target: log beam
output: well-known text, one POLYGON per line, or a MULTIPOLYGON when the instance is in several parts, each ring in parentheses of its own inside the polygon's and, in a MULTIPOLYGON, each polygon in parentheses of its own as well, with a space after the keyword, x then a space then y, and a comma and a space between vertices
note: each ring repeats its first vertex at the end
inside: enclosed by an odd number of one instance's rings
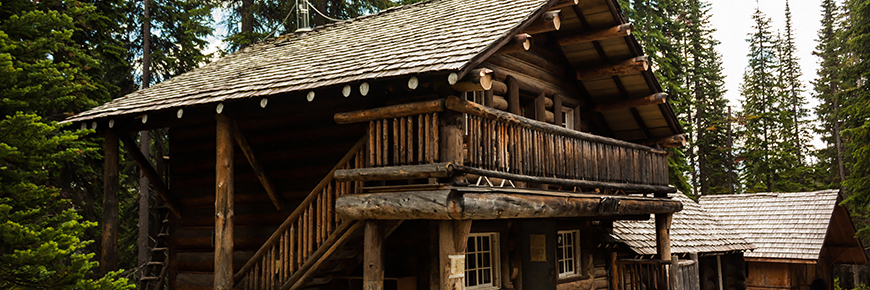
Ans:
POLYGON ((126 134, 118 134, 117 136, 124 145, 126 151, 131 155, 141 171, 148 179, 156 192, 176 217, 181 217, 181 208, 175 200, 171 198, 170 192, 168 187, 159 173, 148 159, 140 150, 135 141, 126 134))
POLYGON ((261 183, 270 199, 277 210, 283 210, 283 202, 277 192, 273 184, 266 174, 265 170, 259 161, 236 122, 232 120, 232 135, 234 139, 239 146, 261 183))
POLYGON ((559 39, 558 41, 561 46, 597 41, 620 37, 631 36, 632 24, 626 23, 598 31, 589 32, 576 35, 559 39))
MULTIPOLYGON (((671 254, 669 230, 672 222, 672 213, 655 213, 656 237, 656 246, 659 259, 663 261, 671 261, 671 254)), ((658 289, 668 289, 669 282, 666 278, 658 283, 660 283, 658 289)))
POLYGON ((384 228, 383 221, 373 220, 367 220, 364 226, 364 258, 363 281, 363 290, 384 290, 384 228))
POLYGON ((616 76, 620 76, 643 72, 649 70, 649 64, 646 56, 639 56, 619 63, 601 66, 579 71, 578 70, 575 77, 579 80, 590 80, 616 76))
POLYGON ((108 131, 104 137, 104 166, 103 189, 103 199, 102 204, 103 208, 101 225, 102 231, 101 244, 100 267, 101 273, 105 274, 118 269, 118 257, 119 207, 118 192, 120 191, 119 170, 119 140, 117 135, 113 131, 108 131))
POLYGON ((444 220, 439 222, 438 233, 440 284, 440 290, 460 290, 465 289, 464 267, 460 268, 456 266, 458 262, 464 265, 467 243, 467 239, 470 233, 471 221, 448 221, 444 220))
POLYGON ((531 35, 555 31, 559 30, 561 25, 560 12, 562 12, 558 10, 544 12, 542 16, 538 18, 527 27, 523 32, 531 35))
POLYGON ((504 46, 497 50, 494 55, 504 54, 516 52, 528 51, 531 47, 532 36, 530 34, 522 33, 512 37, 510 41, 504 46))
POLYGON ((669 214, 683 209, 679 201, 661 198, 647 198, 568 193, 548 192, 537 190, 468 190, 464 192, 459 189, 446 189, 442 190, 344 195, 336 199, 336 212, 341 219, 422 219, 445 220, 477 220, 531 218, 555 218, 621 216, 648 214, 669 214), (610 199, 608 211, 602 211, 602 199, 610 199))
POLYGON ((453 90, 460 92, 465 92, 489 90, 492 88, 493 77, 491 69, 485 68, 478 68, 468 73, 464 78, 460 80, 455 77, 455 74, 451 74, 448 78, 448 82, 453 90))
POLYGON ((598 105, 593 109, 597 112, 607 111, 612 110, 630 108, 639 107, 641 106, 663 104, 666 103, 668 95, 665 93, 656 93, 644 97, 631 99, 598 105))
POLYGON ((440 112, 444 110, 444 99, 419 102, 395 105, 386 107, 342 113, 336 113, 333 118, 337 124, 347 124, 365 122, 374 120, 395 118, 423 114, 427 113, 440 112))
POLYGON ((233 239, 234 209, 234 153, 232 131, 232 121, 224 115, 216 115, 216 161, 215 206, 214 269, 214 290, 232 290, 234 285, 232 261, 234 248, 233 239))
POLYGON ((339 182, 356 181, 394 180, 426 178, 441 178, 453 176, 452 163, 437 163, 435 164, 410 165, 366 168, 336 170, 334 174, 334 179, 339 182))
POLYGON ((555 4, 553 5, 555 6, 550 7, 550 10, 553 10, 565 8, 572 6, 578 5, 580 1, 578 0, 561 0, 555 4))
POLYGON ((671 136, 657 139, 645 140, 637 143, 649 146, 654 146, 658 145, 664 148, 668 148, 685 147, 687 143, 687 139, 685 134, 680 134, 671 136))

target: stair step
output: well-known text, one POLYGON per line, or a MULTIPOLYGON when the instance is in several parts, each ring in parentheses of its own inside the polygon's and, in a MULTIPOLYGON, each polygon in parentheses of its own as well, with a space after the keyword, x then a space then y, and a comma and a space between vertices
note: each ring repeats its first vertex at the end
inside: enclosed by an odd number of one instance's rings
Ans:
POLYGON ((155 265, 159 265, 161 266, 165 264, 164 262, 156 261, 151 261, 153 262, 148 262, 146 265, 150 266, 155 265))
POLYGON ((151 251, 154 252, 164 251, 168 251, 168 247, 155 247, 154 249, 153 247, 151 251))
POLYGON ((167 233, 158 233, 157 237, 160 238, 165 237, 169 237, 169 234, 167 233))
POLYGON ((154 281, 159 279, 159 277, 149 276, 145 277, 141 277, 140 280, 143 281, 154 281))
POLYGON ((169 223, 169 219, 164 219, 162 222, 162 223, 167 224, 169 223))

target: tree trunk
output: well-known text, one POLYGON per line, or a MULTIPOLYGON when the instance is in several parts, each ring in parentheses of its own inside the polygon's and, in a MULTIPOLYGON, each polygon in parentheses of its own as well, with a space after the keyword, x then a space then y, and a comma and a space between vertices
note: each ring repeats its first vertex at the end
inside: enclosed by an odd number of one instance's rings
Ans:
POLYGON ((254 0, 242 0, 242 4, 241 13, 242 17, 241 24, 241 33, 252 33, 254 29, 254 25, 255 21, 253 11, 254 0))

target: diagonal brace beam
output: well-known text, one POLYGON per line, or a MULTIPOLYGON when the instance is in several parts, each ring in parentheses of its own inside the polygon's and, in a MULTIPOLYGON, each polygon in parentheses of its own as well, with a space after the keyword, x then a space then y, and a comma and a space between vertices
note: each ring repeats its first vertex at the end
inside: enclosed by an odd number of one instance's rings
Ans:
POLYGON ((277 193, 273 184, 266 174, 264 169, 259 161, 254 154, 252 149, 240 129, 237 123, 233 120, 232 125, 233 134, 232 134, 234 139, 241 149, 246 158, 252 167, 265 190, 277 210, 283 210, 283 202, 277 193))
POLYGON ((126 133, 116 133, 123 144, 126 150, 134 159, 140 169, 153 185, 156 192, 167 205, 172 213, 177 217, 181 218, 180 207, 170 195, 168 187, 149 160, 142 153, 134 140, 126 133))

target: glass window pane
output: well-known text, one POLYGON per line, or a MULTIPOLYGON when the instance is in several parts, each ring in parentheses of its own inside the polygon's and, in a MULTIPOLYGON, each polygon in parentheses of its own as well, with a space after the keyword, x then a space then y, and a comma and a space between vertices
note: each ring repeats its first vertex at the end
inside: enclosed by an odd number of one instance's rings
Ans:
POLYGON ((477 268, 477 264, 475 259, 475 255, 473 254, 467 254, 466 257, 466 269, 472 269, 477 268))
POLYGON ((490 240, 489 236, 481 236, 480 238, 482 243, 481 247, 481 251, 489 251, 490 249, 490 240))
POLYGON ((482 271, 482 279, 481 284, 487 284, 492 282, 491 279, 491 270, 488 268, 487 268, 482 271))
POLYGON ((490 253, 488 252, 486 252, 481 255, 482 262, 481 260, 481 267, 490 267, 490 253))
POLYGON ((475 273, 477 271, 467 271, 466 274, 466 286, 473 286, 478 285, 475 273))
POLYGON ((467 248, 467 252, 475 252, 475 244, 474 239, 475 241, 476 237, 469 237, 468 239, 467 248))

